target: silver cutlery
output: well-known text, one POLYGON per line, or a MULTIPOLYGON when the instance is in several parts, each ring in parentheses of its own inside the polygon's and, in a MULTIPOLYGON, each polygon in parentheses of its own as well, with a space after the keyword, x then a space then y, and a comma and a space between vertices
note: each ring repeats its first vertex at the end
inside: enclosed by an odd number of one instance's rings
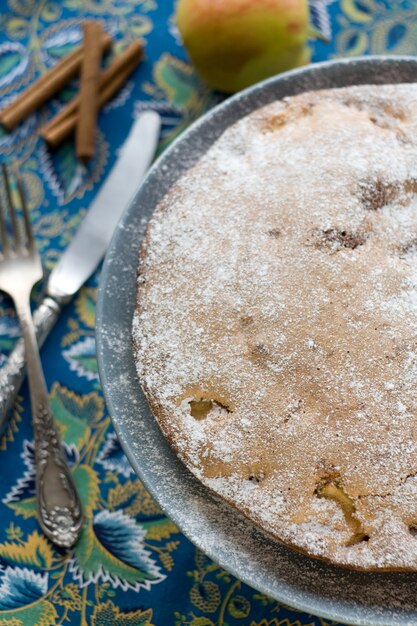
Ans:
POLYGON ((6 292, 13 299, 23 336, 27 364, 35 446, 36 493, 39 522, 44 533, 52 542, 61 547, 71 547, 77 540, 81 531, 83 520, 81 503, 61 446, 51 410, 46 384, 42 368, 30 306, 30 296, 33 288, 43 277, 42 263, 34 241, 30 220, 20 179, 15 177, 16 186, 13 194, 12 183, 6 168, 3 164, 4 185, 7 201, 4 206, 0 202, 0 290, 6 292), (17 213, 14 198, 16 198, 23 214, 23 220, 17 213), (10 218, 11 228, 8 232, 6 216, 8 211, 10 218))
MULTIPOLYGON (((54 325, 63 306, 67 304, 94 271, 103 257, 122 213, 138 190, 154 156, 158 142, 161 122, 158 113, 147 110, 139 115, 120 151, 120 155, 89 209, 87 214, 74 238, 51 273, 47 282, 44 299, 34 314, 34 321, 39 345, 41 345, 54 325)), ((19 340, 10 355, 7 362, 0 370, 0 432, 4 425, 8 411, 12 406, 24 376, 25 356, 23 341, 19 340)))

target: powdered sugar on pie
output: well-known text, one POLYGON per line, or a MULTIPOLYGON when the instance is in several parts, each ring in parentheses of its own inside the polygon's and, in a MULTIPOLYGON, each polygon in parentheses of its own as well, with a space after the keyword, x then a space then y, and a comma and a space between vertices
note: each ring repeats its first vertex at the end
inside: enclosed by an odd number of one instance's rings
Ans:
POLYGON ((365 569, 417 569, 417 85, 351 87, 303 94, 261 108, 230 127, 193 168, 180 178, 154 212, 141 253, 133 334, 138 374, 158 423, 183 462, 201 481, 277 539, 307 553, 343 565, 365 569))

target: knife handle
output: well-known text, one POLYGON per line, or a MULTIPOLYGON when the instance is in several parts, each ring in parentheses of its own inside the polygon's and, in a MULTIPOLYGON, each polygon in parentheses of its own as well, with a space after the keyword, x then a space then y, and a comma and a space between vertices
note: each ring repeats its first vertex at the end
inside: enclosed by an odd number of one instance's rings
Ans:
MULTIPOLYGON (((25 374, 25 353, 23 340, 19 339, 14 348, 10 354, 6 363, 0 370, 0 433, 2 432, 7 420, 8 413, 13 405, 24 378, 25 374)), ((35 311, 33 316, 38 344, 41 347, 49 333, 55 324, 64 303, 47 296, 43 300, 39 307, 35 311)))

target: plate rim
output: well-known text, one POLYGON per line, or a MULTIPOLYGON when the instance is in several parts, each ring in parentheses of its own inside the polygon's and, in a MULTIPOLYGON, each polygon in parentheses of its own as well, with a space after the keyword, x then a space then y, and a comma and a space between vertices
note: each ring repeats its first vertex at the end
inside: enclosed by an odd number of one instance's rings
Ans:
MULTIPOLYGON (((114 234, 105 259, 100 281, 97 308, 96 328, 97 352, 100 379, 106 403, 117 435, 124 451, 136 473, 152 495, 185 536, 217 563, 229 571, 240 580, 264 593, 272 593, 264 585, 250 578, 243 572, 223 560, 214 550, 207 550, 206 546, 199 545, 199 539, 184 526, 182 518, 168 507, 165 501, 161 504, 161 495, 152 480, 139 461, 133 444, 127 439, 114 393, 111 389, 110 379, 114 373, 114 366, 110 367, 106 358, 111 350, 108 344, 108 332, 111 325, 109 318, 109 296, 114 278, 113 269, 115 255, 131 216, 140 211, 140 202, 143 191, 164 167, 180 148, 192 140, 209 121, 234 107, 238 107, 248 99, 255 97, 272 86, 290 84, 295 80, 334 68, 387 65, 410 65, 417 71, 417 58, 412 56, 371 55, 361 57, 338 59, 317 63, 276 76, 261 82, 231 97, 209 111, 193 123, 178 137, 172 143, 155 162, 149 171, 136 195, 125 211, 114 234)), ((391 616, 385 610, 385 615, 375 607, 371 622, 369 613, 364 618, 357 614, 358 609, 353 610, 346 606, 341 613, 341 607, 335 608, 320 606, 315 602, 304 598, 303 604, 297 603, 297 609, 329 619, 358 626, 411 626, 417 622, 417 605, 416 603, 414 621, 391 616)), ((278 595, 273 593, 275 599, 286 604, 292 604, 290 593, 283 591, 278 595)), ((209 496, 220 507, 227 507, 230 513, 232 507, 220 501, 211 491, 209 496)), ((299 555, 293 559, 300 557, 316 563, 316 559, 299 555)), ((134 272, 136 278, 137 257, 139 250, 138 242, 134 272)), ((189 473, 183 465, 184 474, 189 473)), ((414 576, 414 574, 403 574, 403 576, 414 576)), ((140 384, 136 378, 136 388, 140 384)), ((375 83, 388 83, 376 80, 375 83)))

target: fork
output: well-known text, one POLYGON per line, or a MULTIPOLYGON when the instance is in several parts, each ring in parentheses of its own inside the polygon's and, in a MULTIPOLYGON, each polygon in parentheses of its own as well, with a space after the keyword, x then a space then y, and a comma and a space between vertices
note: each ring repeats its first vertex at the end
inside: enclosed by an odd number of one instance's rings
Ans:
POLYGON ((63 452, 51 410, 30 308, 30 295, 33 288, 43 277, 42 263, 35 244, 21 180, 16 176, 11 177, 4 163, 2 169, 5 191, 5 203, 0 202, 0 290, 4 291, 13 299, 23 335, 27 363, 35 445, 36 493, 39 522, 44 533, 53 543, 61 547, 68 548, 75 543, 81 532, 83 520, 81 503, 63 452), (5 216, 8 207, 11 229, 7 229, 5 216), (20 205, 23 219, 17 213, 15 203, 20 205))

